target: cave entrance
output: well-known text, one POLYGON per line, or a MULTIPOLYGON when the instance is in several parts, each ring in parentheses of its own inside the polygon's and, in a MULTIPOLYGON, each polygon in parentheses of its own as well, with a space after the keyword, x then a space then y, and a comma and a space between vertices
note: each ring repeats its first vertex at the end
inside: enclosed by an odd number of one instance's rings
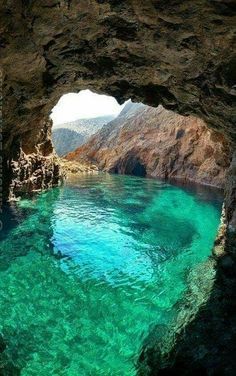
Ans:
POLYGON ((123 160, 119 160, 118 164, 110 171, 116 174, 120 174, 131 175, 139 177, 146 177, 147 173, 145 165, 134 155, 126 156, 125 156, 123 160))
POLYGON ((132 175, 141 177, 145 177, 146 175, 146 169, 144 165, 143 165, 138 161, 136 161, 133 167, 132 171, 132 175))
MULTIPOLYGON (((83 90, 78 93, 71 93, 63 95, 53 109, 51 115, 53 121, 52 134, 52 139, 54 147, 58 156, 69 160, 73 162, 78 161, 89 165, 94 163, 103 169, 112 173, 119 174, 133 175, 140 177, 145 177, 147 173, 145 164, 140 160, 139 151, 132 146, 130 150, 125 154, 119 150, 116 150, 116 141, 120 139, 122 133, 131 132, 129 137, 135 144, 136 125, 138 134, 140 130, 140 125, 136 123, 136 116, 149 107, 139 103, 132 103, 131 100, 126 101, 123 105, 119 105, 115 98, 105 95, 100 95, 88 90, 83 90), (108 152, 108 162, 111 157, 113 168, 107 168, 98 164, 103 164, 103 158, 94 159, 92 155, 96 145, 100 146, 102 150, 106 149, 108 152), (80 157, 77 158, 77 152, 83 144, 87 151, 84 159, 80 157), (111 155, 113 151, 117 154, 115 160, 112 160, 111 155), (91 136, 95 137, 92 143, 90 142, 91 136), (119 154, 122 158, 118 159, 119 154)), ((122 142, 126 143, 126 138, 122 142)))
POLYGON ((106 124, 113 120, 118 115, 122 109, 124 105, 119 105, 115 98, 110 96, 97 94, 87 89, 88 90, 82 90, 78 93, 69 93, 62 96, 56 105, 52 110, 51 114, 51 118, 53 122, 52 133, 52 141, 55 149, 58 156, 63 157, 85 143, 89 138, 106 124))

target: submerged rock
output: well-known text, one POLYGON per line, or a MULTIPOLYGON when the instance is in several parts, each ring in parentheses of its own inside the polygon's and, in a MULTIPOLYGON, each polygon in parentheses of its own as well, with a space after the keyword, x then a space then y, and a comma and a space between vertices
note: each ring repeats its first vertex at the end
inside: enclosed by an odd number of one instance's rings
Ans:
POLYGON ((0 376, 19 376, 21 372, 21 370, 17 367, 14 365, 12 361, 8 359, 8 356, 3 354, 7 347, 7 345, 3 337, 0 334, 0 376))
MULTIPOLYGON (((199 116, 211 127, 219 131, 231 141, 235 150, 236 135, 235 128, 235 84, 234 80, 235 62, 234 36, 235 26, 235 0, 157 1, 131 1, 101 0, 81 1, 15 1, 1 1, 0 12, 2 21, 0 35, 0 79, 4 97, 3 118, 3 130, 4 148, 3 153, 4 189, 5 197, 28 189, 45 181, 44 160, 40 168, 28 169, 35 174, 33 183, 28 184, 29 175, 25 162, 20 162, 21 149, 26 155, 37 154, 40 158, 52 157, 53 153, 48 122, 49 113, 62 94, 91 87, 98 92, 110 94, 122 101, 129 98, 154 106, 161 105, 182 114, 199 116), (13 168, 12 161, 17 162, 13 168)), ((229 375, 235 375, 235 332, 235 278, 228 278, 219 267, 216 290, 207 304, 207 310, 202 309, 198 318, 185 331, 185 345, 179 344, 177 354, 172 360, 172 366, 162 371, 163 375, 178 374, 229 375), (196 361, 196 354, 202 354, 202 358, 196 361)), ((234 158, 227 178, 225 207, 226 211, 225 251, 235 259, 236 248, 236 172, 234 158)), ((176 142, 184 137, 181 131, 176 133, 176 142)), ((213 151, 208 148, 206 156, 213 151)), ((56 181, 59 172, 55 169, 56 181)), ((53 180, 52 175, 47 184, 53 180)), ((157 374, 154 368, 152 375, 157 374)), ((174 148, 171 153, 176 153, 174 148)))
POLYGON ((0 334, 0 353, 4 352, 6 348, 6 344, 2 336, 0 334))

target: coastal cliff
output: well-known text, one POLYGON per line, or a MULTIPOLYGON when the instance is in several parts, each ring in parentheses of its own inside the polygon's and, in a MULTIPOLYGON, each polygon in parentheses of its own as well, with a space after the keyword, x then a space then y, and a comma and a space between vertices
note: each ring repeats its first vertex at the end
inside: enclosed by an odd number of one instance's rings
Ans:
MULTIPOLYGON (((159 105, 182 115, 193 115, 203 120, 209 128, 219 131, 231 144, 235 152, 226 179, 224 216, 225 220, 224 247, 217 264, 217 277, 207 304, 210 309, 206 310, 204 305, 199 315, 191 318, 192 323, 186 323, 181 340, 167 359, 156 363, 151 361, 155 356, 155 349, 149 349, 149 357, 142 357, 141 362, 149 361, 151 375, 199 375, 235 375, 235 345, 236 341, 235 306, 236 264, 236 164, 235 149, 236 143, 235 118, 235 0, 157 1, 137 1, 97 0, 85 1, 63 0, 3 0, 0 5, 1 26, 0 35, 0 77, 3 99, 3 191, 5 199, 28 190, 28 178, 37 172, 42 178, 35 189, 43 188, 46 158, 52 158, 54 175, 44 187, 51 187, 53 179, 58 183, 57 161, 51 143, 49 113, 63 94, 90 88, 99 93, 113 95, 121 103, 128 99, 155 107, 159 105), (29 175, 26 180, 21 160, 22 152, 27 156, 32 155, 43 160, 39 168, 36 163, 28 169, 29 175)), ((203 278, 202 285, 207 284, 207 280, 203 278)))
POLYGON ((189 181, 224 188, 226 173, 230 163, 230 147, 224 136, 220 133, 209 129, 203 121, 192 116, 181 116, 165 109, 161 106, 154 108, 140 104, 135 104, 128 102, 118 117, 106 125, 90 138, 88 142, 66 156, 67 160, 73 160, 94 163, 102 170, 115 173, 129 174, 167 179, 177 179, 185 182, 189 181))
POLYGON ((120 103, 128 99, 155 107, 161 104, 166 108, 184 115, 194 115, 204 120, 209 127, 219 130, 234 143, 236 139, 234 103, 235 96, 234 75, 235 59, 234 50, 235 5, 232 0, 217 1, 199 0, 192 2, 172 1, 142 2, 106 0, 102 1, 92 0, 89 4, 85 1, 50 0, 42 1, 4 1, 0 5, 0 14, 2 21, 0 33, 0 64, 3 98, 3 151, 4 185, 3 189, 5 198, 9 198, 9 188, 12 183, 12 172, 11 161, 17 161, 20 157, 22 149, 25 154, 40 154, 39 148, 44 138, 42 131, 44 124, 48 124, 50 112, 63 94, 88 89, 116 97, 120 103))

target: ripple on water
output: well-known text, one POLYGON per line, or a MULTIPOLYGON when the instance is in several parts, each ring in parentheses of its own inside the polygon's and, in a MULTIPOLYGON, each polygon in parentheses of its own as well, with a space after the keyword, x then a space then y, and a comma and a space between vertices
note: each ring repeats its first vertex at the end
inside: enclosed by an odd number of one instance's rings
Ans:
POLYGON ((5 228, 2 234, 0 258, 0 329, 9 345, 3 355, 3 362, 12 362, 21 369, 22 376, 63 375, 67 376, 100 375, 136 375, 134 366, 142 344, 157 325, 168 326, 177 313, 176 308, 187 287, 188 275, 194 266, 204 261, 210 252, 219 222, 221 202, 212 193, 206 197, 159 181, 125 176, 100 175, 84 176, 67 182, 66 186, 43 194, 32 200, 23 200, 5 212, 5 228))

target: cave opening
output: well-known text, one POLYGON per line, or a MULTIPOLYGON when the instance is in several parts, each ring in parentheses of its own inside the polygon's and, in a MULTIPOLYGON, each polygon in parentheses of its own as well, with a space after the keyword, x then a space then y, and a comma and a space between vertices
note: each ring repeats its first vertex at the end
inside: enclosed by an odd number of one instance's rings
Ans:
MULTIPOLYGON (((62 110, 57 119, 53 121, 52 138, 55 148, 55 141, 53 133, 57 130, 62 133, 61 138, 63 142, 69 144, 71 149, 57 152, 58 156, 63 156, 67 153, 73 150, 84 143, 86 139, 83 134, 80 134, 79 144, 72 144, 75 139, 75 135, 79 134, 76 122, 79 120, 83 122, 83 128, 86 136, 90 125, 89 122, 92 118, 92 126, 94 126, 94 119, 108 117, 106 124, 113 120, 117 117, 117 113, 93 113, 93 107, 91 104, 87 106, 88 112, 88 116, 86 116, 85 112, 80 113, 76 112, 74 119, 73 116, 73 104, 70 97, 70 104, 62 110), (72 124, 71 129, 67 129, 68 133, 68 137, 64 132, 68 124, 72 124)), ((132 175, 138 177, 149 177, 150 167, 148 171, 144 161, 137 156, 137 150, 131 150, 131 152, 127 154, 123 160, 119 160, 119 163, 106 170, 115 174, 132 175)), ((188 132, 186 132, 184 127, 187 122, 185 118, 180 121, 180 117, 176 123, 179 124, 179 128, 175 129, 174 120, 173 116, 179 117, 170 111, 165 110, 162 106, 158 106, 156 109, 142 104, 132 103, 133 109, 128 108, 128 116, 135 113, 136 109, 140 110, 139 105, 142 110, 155 111, 160 112, 163 116, 163 113, 168 112, 170 117, 169 120, 172 126, 170 133, 175 141, 176 142, 183 142, 180 140, 186 140, 185 138, 188 132)), ((179 148, 171 146, 170 150, 166 149, 165 155, 169 157, 163 160, 161 165, 160 157, 153 153, 154 158, 147 161, 154 161, 153 168, 157 168, 159 164, 159 171, 161 171, 161 166, 163 166, 171 172, 177 170, 175 161, 179 153, 179 148)), ((219 174, 219 179, 222 180, 222 176, 219 173, 219 164, 224 169, 229 166, 225 156, 225 150, 221 149, 220 157, 216 164, 216 168, 213 170, 216 178, 219 174)), ((204 145, 199 144, 199 145, 203 159, 206 160, 211 156, 209 144, 206 150, 204 145)), ((194 129, 200 127, 201 129, 201 119, 195 120, 193 122, 194 129)), ((213 136, 219 144, 223 144, 221 135, 213 136)), ((185 164, 189 169, 189 174, 193 172, 192 163, 190 159, 189 166, 185 162, 185 164)), ((163 142, 158 145, 160 151, 163 152, 165 146, 165 142, 163 142)), ((141 362, 142 364, 149 360, 148 356, 145 355, 141 362)), ((135 203, 136 198, 132 201, 134 201, 131 211, 140 204, 135 203)), ((85 109, 77 103, 74 108, 75 109, 85 109)), ((139 142, 146 139, 140 132, 139 142)), ((191 137, 198 133, 191 130, 191 137)), ((145 126, 147 127, 151 126, 153 132, 152 124, 146 124, 145 126)), ((171 196, 167 198, 171 202, 173 198, 171 196)), ((142 357, 145 350, 145 345, 141 355, 142 357)), ((120 111, 123 109, 122 106, 118 106, 120 111)), ((52 112, 55 116, 55 107, 52 112)), ((155 142, 155 136, 154 138, 152 133, 152 138, 155 142)), ((60 252, 56 257, 60 258, 60 252)), ((151 354, 150 359, 154 362, 151 354)), ((155 369, 155 364, 151 366, 155 369)), ((217 145, 217 149, 219 149, 219 145, 217 145)), ((205 173, 203 170, 203 174, 205 177, 205 173)), ((143 179, 135 179, 140 181, 143 179)), ((149 223, 146 227, 150 227, 149 223)), ((154 350, 152 354, 156 354, 154 350)), ((183 221, 186 221, 185 216, 183 221)), ((90 136, 94 134, 91 132, 90 136)), ((210 136, 209 141, 210 143, 211 138, 210 136)), ((197 162, 199 165, 199 158, 197 162)), ((181 234, 185 232, 186 231, 182 231, 181 234)), ((128 180, 131 177, 127 177, 128 180)), ((114 180, 114 186, 116 183, 114 180)), ((131 180, 131 186, 133 183, 131 180)), ((101 127, 105 124, 104 122, 101 127)), ((203 128, 205 127, 203 123, 203 128)))
POLYGON ((51 112, 51 118, 53 122, 52 131, 52 142, 58 156, 72 163, 78 162, 88 166, 92 164, 102 171, 118 174, 123 174, 144 177, 151 177, 182 182, 192 182, 205 185, 211 185, 218 188, 223 188, 225 173, 230 161, 230 147, 223 135, 216 131, 207 129, 204 121, 193 116, 183 116, 166 109, 161 105, 154 107, 128 100, 121 105, 117 101, 115 97, 99 94, 87 89, 76 93, 69 93, 62 96, 51 112))
MULTIPOLYGON (((69 1, 47 1, 45 5, 35 1, 25 0, 21 2, 2 1, 0 6, 3 19, 1 30, 1 61, 0 84, 3 88, 4 109, 3 116, 4 143, 3 158, 5 198, 17 198, 27 192, 45 190, 59 184, 59 167, 51 146, 51 122, 47 120, 50 107, 61 92, 89 86, 121 99, 130 98, 156 107, 159 103, 181 114, 194 114, 205 121, 208 128, 205 141, 196 152, 198 140, 194 139, 191 146, 185 143, 188 132, 172 130, 174 141, 167 146, 162 140, 147 160, 149 167, 146 171, 154 177, 161 174, 174 176, 214 185, 222 184, 225 189, 225 203, 222 215, 222 228, 214 244, 214 254, 217 261, 215 282, 211 274, 208 281, 205 267, 190 275, 192 295, 200 297, 195 305, 192 299, 184 306, 195 307, 194 312, 182 315, 184 326, 176 319, 178 329, 174 339, 175 347, 171 353, 163 354, 167 340, 163 345, 156 335, 166 324, 165 318, 149 337, 154 346, 146 349, 147 364, 151 374, 197 373, 200 369, 203 374, 235 375, 235 313, 236 254, 236 172, 234 99, 235 89, 233 80, 235 8, 232 0, 187 2, 173 1, 169 5, 162 1, 130 2, 113 0, 84 2, 69 1), (203 300, 196 290, 199 285, 206 290, 213 284, 211 296, 203 300), (235 156, 227 158, 224 147, 228 138, 235 156), (178 157, 184 148, 187 156, 181 168, 178 157), (221 133, 207 137, 210 128, 218 129, 221 133), (196 307, 200 300, 203 310, 196 314, 196 307), (215 146, 210 145, 215 138, 215 146), (161 352, 155 351, 160 346, 161 352)), ((75 222, 76 215, 69 222, 71 192, 69 187, 59 204, 64 210, 58 210, 52 191, 42 195, 34 203, 22 200, 18 224, 23 225, 1 244, 1 283, 4 294, 0 295, 2 311, 0 323, 7 341, 6 353, 1 345, 0 363, 5 362, 5 356, 13 356, 9 364, 25 365, 24 373, 41 373, 40 365, 46 364, 48 373, 55 374, 69 368, 69 375, 78 373, 78 364, 72 361, 82 354, 90 354, 90 359, 81 359, 81 368, 85 365, 92 366, 93 360, 98 359, 100 368, 103 354, 105 363, 110 353, 104 343, 104 330, 98 333, 96 324, 91 336, 95 339, 95 350, 101 334, 102 349, 98 354, 92 353, 92 347, 85 348, 87 338, 82 338, 87 317, 77 326, 79 304, 71 297, 84 282, 73 284, 74 277, 68 281, 63 273, 58 273, 63 262, 68 273, 67 258, 54 269, 55 262, 48 264, 48 248, 52 254, 63 245, 63 241, 57 243, 54 250, 47 229, 57 226, 54 234, 59 235, 58 227, 61 222, 65 228, 65 239, 72 242, 67 247, 73 247, 76 233, 82 221, 75 222), (36 214, 25 222, 25 212, 36 214), (73 234, 67 226, 75 224, 73 234), (55 354, 56 345, 61 353, 55 354), (11 267, 5 272, 9 260, 11 267), (42 351, 47 343, 47 353, 42 351), (25 255, 21 259, 18 251, 25 255), (35 336, 28 337, 33 330, 35 336), (16 321, 16 312, 20 319, 16 321), (61 304, 50 304, 55 301, 61 304)), ((122 308, 124 301, 122 294, 116 304, 108 301, 106 313, 110 310, 118 320, 115 332, 122 321, 127 331, 151 317, 140 317, 140 313, 154 314, 153 301, 163 295, 163 288, 160 294, 151 293, 151 309, 140 299, 134 299, 124 320, 120 320, 121 310, 116 312, 116 308, 122 308), (143 306, 132 315, 139 301, 143 306)), ((196 200, 190 200, 178 211, 177 219, 184 224, 182 235, 189 227, 195 240, 205 230, 209 233, 212 228, 215 210, 209 209, 202 218, 192 208, 196 200), (196 221, 193 227, 186 225, 187 209, 190 215, 189 222, 196 221)), ((143 240, 156 241, 156 235, 149 232, 157 222, 155 214, 149 224, 144 221, 153 211, 147 211, 147 201, 142 191, 143 214, 139 233, 134 225, 131 229, 143 240)), ((126 351, 126 343, 134 342, 138 336, 137 330, 133 339, 128 332, 127 342, 121 337, 117 338, 113 361, 117 366, 113 373, 121 372, 118 356, 122 353, 131 358, 130 350, 126 351)), ((145 277, 157 261, 152 247, 144 259, 135 258, 134 262, 141 260, 137 276, 145 277)), ((129 180, 131 189, 127 193, 131 213, 140 209, 139 197, 129 197, 139 189, 131 184, 132 177, 109 176, 110 187, 113 178, 129 180)), ((104 187, 98 181, 91 192, 98 212, 108 203, 104 198, 104 187)), ((166 206, 172 203, 175 215, 176 198, 172 191, 161 209, 160 224, 166 213, 166 206)), ((132 265, 129 258, 129 244, 124 242, 125 251, 121 256, 121 265, 125 267, 132 265)), ((101 318, 100 302, 104 300, 104 293, 94 299, 93 319, 97 311, 101 318)), ((171 292, 174 301, 175 276, 178 267, 170 269, 171 292)), ((109 171, 115 164, 103 153, 105 158, 102 167, 109 171)), ((117 226, 106 225, 106 239, 111 240, 111 227, 117 231, 117 226)), ((163 313, 169 312, 170 296, 161 306, 163 313)), ((204 241, 193 251, 197 258, 203 250, 204 241)), ((187 252, 184 259, 183 276, 189 268, 187 252)), ((101 253, 101 247, 92 253, 92 263, 101 253)), ((140 286, 135 290, 131 281, 132 290, 127 296, 135 296, 135 291, 141 291, 140 286)), ((112 150, 114 159, 124 146, 123 138, 120 150, 112 150)), ((106 260, 110 261, 116 246, 115 242, 106 260)), ((96 278, 102 266, 98 263, 94 269, 96 278)), ((177 220, 168 235, 176 234, 177 220)), ((78 298, 78 303, 89 292, 84 290, 78 298)), ((121 213, 126 204, 123 200, 117 212, 121 213)), ((95 367, 86 374, 95 374, 100 371, 95 367)), ((94 149, 90 150, 90 161, 95 159, 94 149)), ((123 184, 114 193, 122 195, 123 184)), ((193 120, 193 128, 198 128, 200 122, 193 120)), ((88 218, 94 218, 93 211, 84 220, 85 225, 88 218)), ((178 194, 177 206, 184 200, 178 194)), ((102 285, 108 273, 102 273, 102 285)), ((109 216, 99 216, 96 223, 109 216)), ((153 133, 148 141, 157 140, 153 133)), ((86 232, 90 226, 85 226, 80 233, 86 232)), ((122 230, 126 229, 127 221, 123 222, 122 230)), ((75 215, 82 213, 76 206, 75 215)), ((102 373, 107 374, 107 364, 102 373)), ((161 281, 157 277, 155 287, 161 281)), ((97 235, 94 243, 99 244, 97 235)), ((139 182, 146 179, 132 179, 139 182)), ((114 197, 113 191, 108 197, 114 197)))
POLYGON ((130 175, 138 177, 145 177, 147 176, 147 172, 146 167, 139 159, 136 155, 127 155, 122 159, 118 161, 118 163, 109 171, 115 174, 121 174, 130 175))
POLYGON ((77 148, 85 143, 88 139, 105 125, 117 117, 122 110, 124 106, 119 104, 114 97, 93 92, 88 89, 75 93, 70 93, 64 94, 53 108, 50 116, 53 122, 52 131, 52 142, 57 154, 59 157, 66 156, 69 152, 73 152, 77 148))
POLYGON ((147 173, 146 170, 145 166, 143 165, 138 161, 137 160, 134 164, 132 169, 131 172, 132 175, 141 177, 145 177, 147 173))

